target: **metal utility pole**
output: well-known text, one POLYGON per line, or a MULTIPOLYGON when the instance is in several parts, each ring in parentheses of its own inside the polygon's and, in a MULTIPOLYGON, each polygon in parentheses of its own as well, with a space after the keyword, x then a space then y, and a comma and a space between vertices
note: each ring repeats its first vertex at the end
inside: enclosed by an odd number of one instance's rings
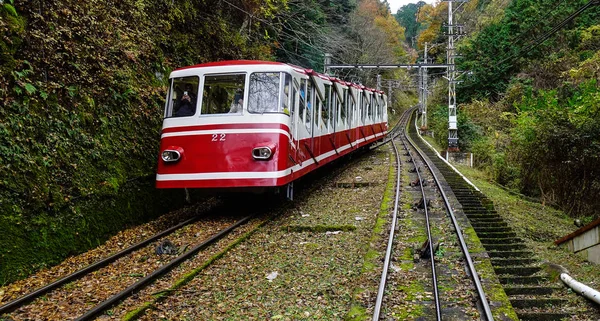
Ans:
POLYGON ((331 61, 332 55, 328 53, 325 53, 324 56, 324 73, 327 74, 328 74, 329 70, 328 66, 331 65, 331 61))
MULTIPOLYGON (((421 82, 422 90, 422 98, 421 105, 422 103, 421 127, 425 129, 428 127, 427 121, 427 110, 428 88, 428 69, 424 68, 422 72, 422 84, 421 82)), ((424 58, 424 63, 427 64, 429 63, 428 54, 428 44, 426 41, 425 45, 424 58)))
POLYGON ((456 90, 456 78, 457 78, 454 59, 455 57, 455 47, 454 42, 457 36, 461 36, 462 26, 454 25, 453 16, 453 2, 458 2, 460 7, 468 0, 443 0, 448 3, 448 25, 447 23, 448 33, 447 64, 448 66, 447 70, 448 90, 448 116, 449 120, 448 147, 448 151, 458 151, 457 115, 456 90))
POLYGON ((388 81, 388 106, 392 106, 392 81, 388 81))
POLYGON ((417 85, 419 97, 419 104, 418 102, 419 108, 419 112, 422 113, 423 109, 423 68, 419 68, 418 71, 418 85, 417 85))

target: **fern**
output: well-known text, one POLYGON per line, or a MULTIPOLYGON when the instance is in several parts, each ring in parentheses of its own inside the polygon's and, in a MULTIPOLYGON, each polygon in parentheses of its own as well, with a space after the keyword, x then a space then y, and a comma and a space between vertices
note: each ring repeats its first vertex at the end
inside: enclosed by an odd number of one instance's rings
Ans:
MULTIPOLYGON (((5 3, 3 6, 4 10, 8 12, 11 15, 15 17, 18 17, 16 10, 11 4, 5 3)), ((8 0, 11 2, 12 4, 12 0, 8 0)))

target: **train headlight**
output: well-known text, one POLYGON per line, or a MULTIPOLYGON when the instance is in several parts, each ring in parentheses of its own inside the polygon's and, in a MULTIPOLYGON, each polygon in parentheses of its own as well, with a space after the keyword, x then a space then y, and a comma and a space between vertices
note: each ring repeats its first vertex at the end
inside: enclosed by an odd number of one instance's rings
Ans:
POLYGON ((165 162, 175 162, 179 161, 181 157, 181 153, 179 151, 175 150, 164 150, 161 155, 162 160, 165 162))
POLYGON ((272 155, 272 149, 269 147, 265 146, 263 147, 258 147, 253 149, 252 151, 252 155, 254 159, 259 160, 268 160, 272 155))

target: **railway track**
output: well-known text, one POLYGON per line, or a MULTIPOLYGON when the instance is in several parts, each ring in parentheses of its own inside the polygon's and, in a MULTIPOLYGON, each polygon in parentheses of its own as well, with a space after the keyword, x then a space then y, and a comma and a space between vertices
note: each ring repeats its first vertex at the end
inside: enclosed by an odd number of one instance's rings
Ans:
POLYGON ((103 267, 127 255, 148 245, 153 242, 157 241, 179 229, 196 221, 199 217, 193 217, 158 233, 142 241, 132 245, 123 250, 113 254, 92 264, 67 275, 45 286, 39 288, 31 292, 10 301, 0 306, 0 315, 11 312, 56 289, 68 283, 78 279, 103 267))
MULTIPOLYGON (((217 207, 210 213, 205 213, 210 219, 194 217, 189 219, 112 255, 34 291, 11 301, 0 307, 0 316, 9 320, 13 317, 29 319, 66 319, 89 320, 108 310, 123 299, 134 294, 210 245, 222 239, 237 228, 247 223, 253 216, 249 215, 239 219, 229 216, 223 218, 213 217, 224 207, 217 207), (157 243, 165 245, 167 235, 172 239, 170 253, 157 253, 157 243), (173 244, 181 244, 182 240, 201 242, 196 244, 188 243, 176 250, 173 244)), ((161 251, 170 251, 164 247, 161 251)))
MULTIPOLYGON (((266 215, 272 208, 276 212, 281 210, 276 206, 270 205, 250 206, 251 202, 224 202, 207 212, 198 214, 184 221, 83 268, 62 277, 51 283, 15 298, 0 307, 0 320, 27 319, 61 320, 65 319, 84 320, 91 320, 103 314, 113 315, 112 308, 126 301, 136 301, 135 297, 142 297, 142 302, 152 300, 152 295, 168 293, 171 288, 172 281, 178 282, 182 276, 189 276, 189 270, 205 265, 225 252, 209 254, 186 267, 169 281, 161 282, 162 291, 144 289, 213 244, 218 242, 243 225, 253 225, 247 228, 252 231, 242 234, 242 238, 264 225, 274 214, 266 215), (168 237, 174 244, 180 244, 177 256, 169 255, 156 255, 157 243, 161 246, 168 237), (261 213, 248 214, 251 208, 262 208, 261 213), (237 214, 226 214, 233 211, 237 214), (190 243, 204 240, 196 244, 190 243), (254 224, 248 224, 251 219, 254 224)), ((344 160, 334 171, 320 171, 305 180, 317 180, 334 177, 353 164, 344 160)), ((301 194, 309 193, 322 184, 314 184, 304 190, 301 194)), ((126 310, 141 303, 127 302, 126 310)), ((144 312, 143 308, 136 311, 138 315, 144 312)))
MULTIPOLYGON (((457 222, 446 196, 434 172, 429 169, 429 164, 422 156, 419 150, 415 149, 414 144, 402 132, 394 139, 402 144, 400 149, 404 151, 404 162, 411 167, 412 176, 410 186, 417 189, 413 191, 404 191, 412 194, 415 199, 420 199, 417 205, 418 211, 412 221, 400 218, 398 230, 395 226, 397 220, 399 188, 397 190, 393 216, 379 289, 372 320, 376 320, 392 318, 392 308, 388 308, 386 313, 382 314, 382 308, 389 265, 393 251, 394 232, 404 233, 403 226, 415 221, 424 226, 421 237, 426 239, 421 248, 422 252, 414 256, 421 256, 429 264, 418 264, 423 270, 416 275, 422 280, 427 279, 427 291, 432 293, 432 303, 428 305, 426 314, 431 316, 435 315, 435 320, 456 320, 479 319, 476 305, 481 306, 482 319, 493 320, 490 307, 457 222), (477 294, 472 299, 465 295, 465 300, 457 300, 456 291, 472 292, 477 294), (431 204, 438 204, 437 208, 430 211, 431 204), (425 265, 429 265, 429 272, 425 273, 425 265), (474 285, 468 287, 464 285, 470 282, 474 285), (448 257, 452 262, 448 261, 443 257, 448 257), (442 264, 435 264, 438 260, 442 264)), ((396 146, 396 141, 392 143, 398 163, 402 159, 396 146)), ((411 114, 405 114, 402 121, 405 127, 411 114)), ((397 187, 401 186, 400 170, 398 170, 397 187)))
MULTIPOLYGON (((413 187, 408 188, 412 198, 417 200, 422 197, 430 207, 426 206, 422 209, 412 211, 413 224, 423 224, 423 229, 416 229, 421 234, 412 240, 419 240, 421 245, 424 239, 430 239, 437 243, 441 243, 438 255, 434 255, 433 250, 428 253, 429 258, 421 259, 420 263, 414 263, 414 267, 407 273, 391 273, 392 275, 382 276, 382 280, 397 284, 399 275, 403 277, 407 274, 422 276, 430 285, 422 292, 431 294, 431 299, 428 295, 411 299, 425 301, 426 315, 435 316, 439 320, 462 320, 480 318, 474 301, 466 308, 460 306, 452 295, 459 296, 457 291, 465 289, 462 283, 468 283, 470 276, 475 275, 474 280, 479 278, 472 272, 465 273, 465 265, 455 263, 466 259, 461 259, 462 251, 461 246, 453 246, 454 242, 458 242, 461 235, 449 236, 443 232, 461 230, 447 216, 444 207, 449 204, 440 197, 443 192, 435 191, 433 173, 428 172, 424 163, 416 154, 411 155, 397 155, 397 160, 404 160, 405 165, 402 174, 399 165, 398 176, 405 175, 402 186, 406 186, 410 181, 425 182, 427 185, 418 190, 413 187), (425 227, 425 211, 428 211, 429 220, 433 224, 429 227, 425 227), (422 171, 408 174, 408 167, 413 167, 422 171), (434 290, 434 284, 442 284, 438 290, 434 290), (432 268, 424 271, 430 264, 432 268), (413 163, 408 163, 409 158, 413 163), (423 176, 417 178, 418 174, 423 176), (427 302, 430 298, 432 302, 427 302), (432 273, 433 268, 436 272, 432 273)), ((552 320, 565 314, 554 313, 548 312, 548 304, 562 304, 561 298, 557 298, 553 301, 545 301, 543 308, 517 308, 517 300, 521 300, 527 304, 533 299, 530 292, 534 288, 544 288, 516 284, 515 279, 509 279, 508 269, 501 270, 502 266, 512 268, 520 264, 527 264, 536 268, 535 260, 531 258, 506 258, 496 257, 492 254, 502 255, 505 251, 515 253, 528 251, 515 248, 511 251, 499 249, 492 250, 494 239, 502 239, 501 244, 511 244, 508 239, 516 239, 514 233, 498 230, 493 230, 503 225, 494 211, 491 202, 468 185, 457 175, 459 179, 448 178, 451 173, 443 172, 444 176, 451 186, 458 186, 454 193, 458 199, 462 201, 464 211, 477 231, 489 252, 500 279, 505 285, 505 290, 511 297, 511 301, 523 320, 552 320), (537 312, 535 318, 530 318, 533 312, 537 312)), ((137 301, 131 304, 126 309, 139 305, 137 284, 153 282, 145 277, 153 272, 138 273, 130 270, 136 274, 133 278, 129 276, 129 282, 118 289, 111 290, 107 295, 101 298, 90 298, 85 290, 93 276, 81 276, 82 279, 90 278, 81 284, 78 280, 69 279, 58 286, 65 290, 63 294, 53 291, 46 291, 42 298, 34 299, 34 303, 19 309, 14 313, 34 313, 47 307, 63 314, 55 314, 53 319, 72 319, 78 317, 81 321, 96 316, 102 313, 110 315, 110 307, 121 301, 129 294, 136 293, 135 297, 131 297, 126 301, 137 301), (63 311, 57 308, 58 304, 52 305, 52 300, 59 300, 61 304, 81 304, 81 308, 76 310, 85 313, 74 313, 63 311), (111 298, 108 294, 115 294, 115 292, 121 293, 122 297, 111 298)), ((145 289, 146 294, 140 295, 142 303, 146 301, 159 291, 167 292, 171 291, 167 281, 162 281, 162 285, 152 290, 145 289)), ((101 263, 107 270, 97 270, 95 276, 107 274, 122 260, 118 259, 109 263, 101 263)), ((378 310, 384 313, 372 318, 378 320, 390 310, 385 306, 393 299, 383 296, 378 310)), ((387 257, 385 265, 395 270, 394 264, 399 264, 392 256, 398 254, 397 243, 395 248, 391 248, 392 257, 387 257)), ((410 219, 400 212, 398 219, 399 231, 405 233, 405 224, 410 219)), ((534 274, 527 280, 534 280, 543 281, 543 278, 539 279, 541 272, 533 268, 534 274)), ((409 135, 412 141, 419 143, 420 139, 413 130, 409 135)), ((188 222, 184 222, 180 225, 188 226, 196 223, 193 218, 188 222)), ((407 154, 412 147, 405 146, 399 149, 407 154)), ((154 252, 154 246, 142 246, 147 251, 154 252)), ((122 277, 125 272, 121 269, 114 278, 122 277)), ((2 315, 0 311, 0 320, 4 317, 10 320, 11 314, 2 315)), ((422 144, 420 149, 427 153, 429 149, 422 144)), ((378 291, 384 294, 388 292, 384 284, 382 290, 378 291)), ((436 160, 432 153, 428 153, 428 159, 436 160)), ((202 259, 193 264, 197 266, 203 264, 202 259)), ((474 293, 476 286, 467 287, 474 293)), ((398 213, 398 198, 395 207, 395 212, 398 213)), ((485 314, 484 309, 479 309, 480 314, 485 314)), ((138 260, 145 255, 136 255, 138 260)), ((145 244, 152 244, 157 241, 151 241, 145 244)), ((134 249, 132 253, 139 251, 139 249, 134 249)), ((207 234, 203 239, 212 236, 207 234)), ((185 271, 178 276, 186 275, 185 271)), ((395 319, 403 319, 397 315, 395 319)), ((397 198, 402 193, 396 193, 397 198)), ((470 296, 465 296, 467 302, 470 296)))
POLYGON ((567 300, 554 295, 560 288, 553 286, 535 258, 533 252, 529 250, 523 241, 517 237, 508 225, 496 211, 491 201, 443 161, 438 156, 418 135, 416 126, 409 126, 408 135, 424 153, 439 171, 451 189, 458 202, 462 205, 462 210, 466 215, 490 257, 495 272, 520 320, 561 320, 571 316, 566 307, 567 300))

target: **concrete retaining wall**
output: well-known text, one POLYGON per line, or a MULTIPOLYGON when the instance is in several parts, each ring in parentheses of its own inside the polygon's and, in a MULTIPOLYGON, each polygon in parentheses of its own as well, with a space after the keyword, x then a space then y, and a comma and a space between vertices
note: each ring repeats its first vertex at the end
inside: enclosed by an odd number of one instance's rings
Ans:
POLYGON ((566 247, 571 251, 580 255, 589 261, 600 265, 600 219, 599 219, 567 236, 554 242, 562 247, 566 247))

